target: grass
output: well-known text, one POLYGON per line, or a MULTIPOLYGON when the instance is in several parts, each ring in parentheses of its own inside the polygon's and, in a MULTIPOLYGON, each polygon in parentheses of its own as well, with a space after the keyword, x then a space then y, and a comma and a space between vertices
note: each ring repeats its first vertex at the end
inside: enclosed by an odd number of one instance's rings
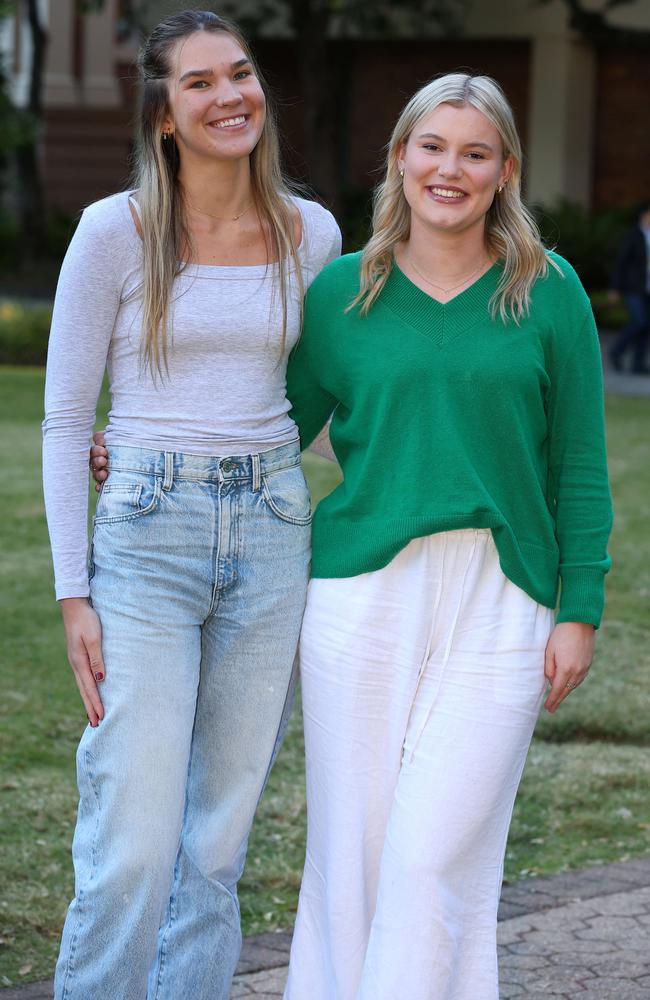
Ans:
MULTIPOLYGON (((2 550, 0 613, 5 624, 0 649, 2 688, 0 695, 0 849, 0 986, 47 977, 52 973, 64 912, 72 892, 70 845, 76 809, 74 749, 86 721, 65 656, 58 610, 53 598, 50 560, 41 496, 39 468, 42 370, 0 368, 0 457, 5 474, 0 481, 0 543, 2 550)), ((650 659, 650 564, 647 526, 650 513, 650 449, 647 436, 649 400, 611 398, 607 406, 611 470, 617 515, 611 547, 615 568, 609 583, 607 612, 590 678, 556 715, 540 719, 514 816, 506 863, 506 878, 513 879, 640 855, 650 851, 650 686, 647 682, 650 659)), ((304 786, 299 712, 295 712, 282 750, 262 802, 251 839, 248 863, 240 893, 245 934, 292 925, 304 849, 304 786)), ((316 498, 330 489, 336 473, 328 463, 308 455, 308 475, 316 498)))

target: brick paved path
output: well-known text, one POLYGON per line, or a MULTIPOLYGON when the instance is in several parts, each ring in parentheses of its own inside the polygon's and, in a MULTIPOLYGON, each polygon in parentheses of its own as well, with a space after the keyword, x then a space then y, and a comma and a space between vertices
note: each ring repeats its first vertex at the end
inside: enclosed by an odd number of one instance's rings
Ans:
MULTIPOLYGON (((517 883, 503 888, 499 917, 499 954, 502 1000, 650 1000, 650 862, 647 858, 517 883)), ((286 978, 290 933, 264 934, 246 941, 232 991, 232 1000, 279 1000, 286 978)), ((51 982, 0 991, 0 1000, 51 1000, 51 982)))
POLYGON ((503 895, 503 920, 499 928, 499 959, 502 1000, 521 998, 528 1000, 650 1000, 650 857, 637 861, 589 869, 583 872, 536 880, 506 888, 503 895))

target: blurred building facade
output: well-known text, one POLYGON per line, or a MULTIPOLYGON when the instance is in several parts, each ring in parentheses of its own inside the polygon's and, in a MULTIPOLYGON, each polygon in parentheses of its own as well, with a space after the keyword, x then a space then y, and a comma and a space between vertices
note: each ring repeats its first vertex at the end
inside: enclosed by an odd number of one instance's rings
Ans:
MULTIPOLYGON (((460 38, 332 39, 330 55, 345 76, 346 100, 341 103, 345 184, 365 188, 376 183, 384 145, 401 106, 412 91, 436 73, 462 68, 491 74, 501 82, 515 109, 526 152, 527 199, 545 204, 563 196, 591 208, 627 206, 647 198, 650 187, 650 49, 619 43, 589 44, 568 27, 567 5, 560 0, 542 5, 525 0, 467 0, 464 32, 460 38)), ((70 213, 127 183, 136 92, 134 43, 119 39, 121 0, 106 0, 100 10, 80 15, 76 0, 39 0, 48 35, 44 96, 43 168, 47 202, 70 213)), ((287 135, 290 168, 304 174, 304 134, 295 44, 280 25, 273 36, 256 40, 255 51, 280 100, 282 124, 287 135)), ((30 40, 26 23, 18 16, 3 20, 0 36, 15 101, 27 100, 30 66, 30 40)), ((650 31, 650 0, 638 0, 611 11, 609 18, 630 29, 650 31)))

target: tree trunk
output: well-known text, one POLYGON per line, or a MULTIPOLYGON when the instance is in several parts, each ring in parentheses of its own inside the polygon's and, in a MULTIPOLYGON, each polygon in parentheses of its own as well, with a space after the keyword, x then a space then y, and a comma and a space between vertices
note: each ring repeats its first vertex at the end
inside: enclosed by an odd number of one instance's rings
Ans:
POLYGON ((30 71, 30 83, 28 113, 31 123, 27 137, 15 148, 14 155, 17 190, 17 205, 22 238, 21 265, 27 269, 44 253, 46 238, 45 208, 38 147, 41 136, 42 118, 42 93, 47 35, 39 19, 37 0, 21 0, 20 6, 26 11, 32 42, 32 59, 30 71))
POLYGON ((340 75, 332 73, 328 59, 328 27, 330 12, 324 0, 291 0, 292 21, 295 29, 305 113, 306 151, 310 182, 318 194, 324 199, 335 214, 340 209, 341 191, 341 166, 344 108, 340 75))
POLYGON ((615 44, 646 48, 650 46, 650 32, 646 29, 628 28, 612 25, 607 19, 607 5, 601 10, 591 10, 580 0, 564 0, 564 4, 568 11, 570 26, 576 31, 587 41, 595 46, 615 44))

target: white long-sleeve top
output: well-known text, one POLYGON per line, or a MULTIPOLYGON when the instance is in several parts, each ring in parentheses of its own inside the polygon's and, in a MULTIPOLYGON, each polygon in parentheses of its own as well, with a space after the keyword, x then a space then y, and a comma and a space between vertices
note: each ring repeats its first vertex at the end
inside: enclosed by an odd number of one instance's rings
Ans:
MULTIPOLYGON (((167 375, 155 379, 141 361, 142 247, 129 207, 128 191, 90 205, 84 212, 64 260, 57 289, 49 345, 46 382, 43 463, 45 503, 53 557, 57 599, 89 595, 87 567, 88 451, 104 371, 108 371, 111 399, 106 445, 120 444, 208 455, 252 454, 284 443, 297 437, 285 393, 286 360, 299 335, 300 304, 297 283, 291 275, 286 342, 281 348, 282 308, 277 279, 278 265, 232 266, 190 265, 176 278, 172 292, 172 334, 167 375)), ((325 264, 340 254, 341 236, 333 215, 316 203, 295 198, 302 220, 302 238, 299 250, 305 289, 325 264)))

